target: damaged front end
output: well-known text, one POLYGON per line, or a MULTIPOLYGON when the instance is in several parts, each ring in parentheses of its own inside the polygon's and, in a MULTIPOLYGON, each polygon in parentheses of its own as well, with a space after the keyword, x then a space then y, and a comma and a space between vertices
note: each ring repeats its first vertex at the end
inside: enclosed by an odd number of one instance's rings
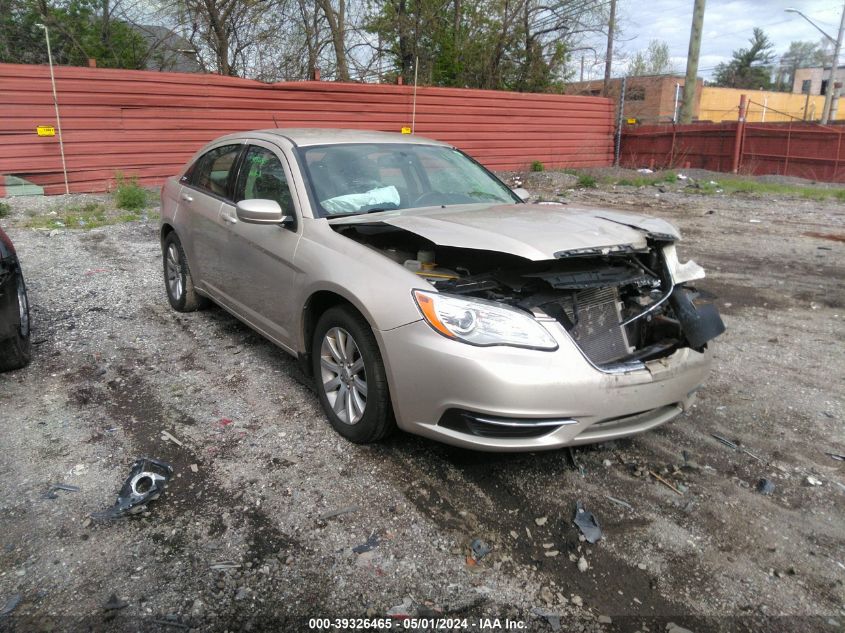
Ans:
POLYGON ((633 369, 645 362, 669 356, 680 348, 688 347, 700 351, 725 329, 717 310, 705 294, 695 289, 693 282, 704 277, 704 271, 693 262, 679 263, 671 235, 652 235, 640 244, 558 251, 553 259, 533 261, 512 254, 439 245, 412 232, 384 224, 359 223, 333 227, 338 232, 376 250, 425 279, 442 294, 496 302, 531 313, 538 321, 556 320, 568 333, 586 358, 600 370, 633 369))

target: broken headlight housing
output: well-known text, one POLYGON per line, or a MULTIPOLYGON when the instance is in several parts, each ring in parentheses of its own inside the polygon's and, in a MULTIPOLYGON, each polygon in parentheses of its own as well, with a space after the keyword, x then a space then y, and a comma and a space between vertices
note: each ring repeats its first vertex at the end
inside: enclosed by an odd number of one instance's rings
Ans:
POLYGON ((520 310, 497 303, 479 299, 468 299, 441 293, 413 290, 413 296, 426 322, 436 331, 446 337, 477 346, 490 346, 501 345, 549 351, 557 349, 557 343, 548 331, 531 316, 520 310))

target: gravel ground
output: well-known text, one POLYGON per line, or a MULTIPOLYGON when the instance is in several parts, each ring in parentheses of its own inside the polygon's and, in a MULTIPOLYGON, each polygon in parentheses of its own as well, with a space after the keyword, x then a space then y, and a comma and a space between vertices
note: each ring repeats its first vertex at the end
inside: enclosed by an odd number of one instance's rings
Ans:
POLYGON ((521 174, 531 192, 546 199, 645 212, 675 221, 685 237, 681 250, 709 270, 704 287, 717 295, 728 329, 717 345, 714 372, 691 412, 658 430, 627 440, 576 450, 574 468, 567 451, 520 455, 492 455, 454 449, 399 432, 379 446, 355 446, 340 439, 325 422, 314 393, 294 361, 220 309, 181 315, 169 309, 164 292, 155 220, 125 223, 89 230, 22 229, 25 219, 71 203, 108 201, 107 196, 7 200, 13 212, 1 222, 17 245, 29 286, 34 326, 34 360, 27 369, 0 375, 0 511, 0 630, 309 630, 307 617, 380 618, 393 614, 466 618, 467 630, 484 630, 484 618, 506 618, 530 631, 841 631, 845 625, 845 465, 825 453, 845 454, 843 337, 845 212, 841 203, 788 198, 690 194, 686 182, 657 187, 573 190, 574 177, 561 173, 521 174), (111 505, 134 460, 142 455, 171 461, 176 473, 165 494, 140 515, 104 524, 88 516, 111 505), (605 537, 593 546, 580 540, 572 521, 576 499, 597 515, 605 537), (478 537, 494 548, 476 564, 468 546, 478 537), (72 484, 81 490, 43 497, 54 483, 72 484), (755 491, 761 477, 775 483, 771 496, 755 491), (747 452, 727 447, 710 434, 726 437, 747 452), (649 475, 650 470, 672 484, 677 492, 649 475))

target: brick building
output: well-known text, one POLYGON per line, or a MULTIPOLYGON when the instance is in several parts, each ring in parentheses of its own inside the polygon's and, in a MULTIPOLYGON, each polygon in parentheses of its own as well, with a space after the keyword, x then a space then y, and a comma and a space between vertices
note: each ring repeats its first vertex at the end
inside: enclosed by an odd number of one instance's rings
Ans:
MULTIPOLYGON (((625 118, 635 118, 644 123, 658 123, 673 122, 676 108, 680 111, 686 77, 678 75, 654 75, 646 76, 628 77, 626 83, 626 94, 624 112, 625 118)), ((601 96, 603 87, 603 80, 590 80, 590 81, 568 83, 565 94, 578 95, 601 96)), ((622 78, 611 78, 608 97, 613 99, 618 105, 622 82, 622 78)), ((696 83, 693 118, 698 118, 702 84, 700 78, 696 83)))
MULTIPOLYGON (((821 95, 826 94, 827 84, 831 75, 831 67, 817 67, 813 68, 800 68, 795 71, 792 92, 798 94, 821 95)), ((836 78, 836 83, 845 83, 845 66, 840 65, 837 69, 836 78)))

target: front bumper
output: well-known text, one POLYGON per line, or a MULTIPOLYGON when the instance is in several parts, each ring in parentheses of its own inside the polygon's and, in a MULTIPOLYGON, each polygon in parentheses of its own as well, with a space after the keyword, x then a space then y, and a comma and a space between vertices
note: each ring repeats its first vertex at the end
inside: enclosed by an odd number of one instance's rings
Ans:
POLYGON ((712 342, 703 353, 685 347, 665 358, 616 371, 603 371, 592 365, 557 322, 543 322, 560 347, 552 353, 503 346, 478 347, 450 340, 436 333, 422 320, 395 329, 379 332, 397 424, 404 430, 450 444, 487 451, 532 451, 605 441, 642 432, 669 421, 687 408, 708 374, 712 358, 712 342), (531 437, 493 437, 476 434, 446 422, 458 410, 484 420, 520 422, 568 421, 531 437))

